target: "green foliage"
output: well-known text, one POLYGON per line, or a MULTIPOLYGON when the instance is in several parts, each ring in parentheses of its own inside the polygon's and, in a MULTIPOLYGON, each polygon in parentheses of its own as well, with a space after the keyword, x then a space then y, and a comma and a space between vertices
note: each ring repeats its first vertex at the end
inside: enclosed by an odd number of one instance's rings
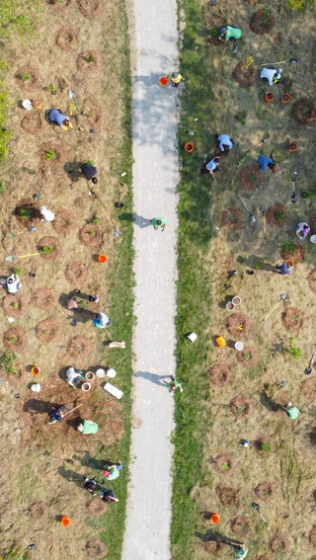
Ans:
POLYGON ((226 471, 230 470, 229 469, 229 465, 225 462, 223 463, 222 464, 222 469, 226 471))
POLYGON ((52 94, 55 94, 57 90, 56 90, 55 86, 51 83, 50 85, 49 83, 49 88, 52 94))
POLYGON ((0 367, 5 370, 8 375, 17 375, 17 373, 14 367, 14 362, 17 358, 17 356, 11 352, 5 351, 1 358, 0 359, 0 367))
POLYGON ((261 450, 265 453, 269 453, 271 450, 271 444, 267 443, 262 443, 261 446, 261 450))
POLYGON ((94 56, 90 54, 87 60, 89 63, 94 61, 95 56, 94 58, 94 56))
POLYGON ((292 10, 301 11, 303 11, 305 6, 305 0, 287 0, 287 7, 292 10))
POLYGON ((259 259, 259 260, 255 266, 255 269, 261 269, 264 263, 264 259, 260 258, 262 259, 259 259))
POLYGON ((96 226, 97 225, 99 224, 99 219, 94 219, 93 222, 96 226))
POLYGON ((218 37, 219 33, 218 30, 214 29, 213 28, 210 32, 210 35, 213 37, 218 37))
POLYGON ((239 113, 235 115, 236 120, 242 124, 244 127, 246 124, 246 112, 241 112, 243 113, 239 113))
POLYGON ((31 76, 26 72, 22 72, 20 75, 21 79, 24 81, 30 80, 31 76))
POLYGON ((297 247, 290 242, 286 241, 285 240, 280 248, 280 251, 283 252, 287 251, 288 250, 292 252, 293 254, 297 251, 297 247))
POLYGON ((96 234, 96 232, 92 231, 87 232, 90 234, 88 235, 95 236, 96 234))
POLYGON ((21 269, 17 267, 16 266, 13 270, 14 274, 19 275, 21 274, 21 269))
POLYGON ((18 337, 13 337, 15 336, 9 338, 10 342, 16 343, 18 339, 16 338, 18 337))
POLYGON ((237 168, 240 168, 245 162, 249 155, 249 150, 248 150, 243 154, 242 158, 238 161, 237 168))
POLYGON ((265 25, 266 24, 269 22, 270 18, 270 13, 271 9, 267 7, 266 7, 264 8, 263 9, 263 14, 262 21, 265 25))
POLYGON ((281 211, 276 211, 275 214, 274 214, 277 221, 281 221, 285 218, 285 214, 281 211))
POLYGON ((301 196, 306 199, 308 199, 312 197, 314 193, 312 192, 308 192, 304 191, 301 196))
POLYGON ((30 218, 31 216, 31 211, 30 209, 22 208, 19 211, 19 215, 22 217, 30 218))
POLYGON ((288 352, 289 351, 294 359, 299 359, 302 355, 302 350, 297 348, 295 348, 295 338, 291 337, 290 339, 289 348, 288 352))
POLYGON ((42 249, 42 251, 44 254, 48 254, 53 252, 54 250, 53 248, 48 246, 44 246, 42 249))
POLYGON ((50 160, 56 157, 56 155, 53 151, 49 149, 46 153, 45 158, 46 160, 50 160))
POLYGON ((11 305, 13 308, 18 308, 18 304, 16 302, 12 302, 11 305))
POLYGON ((38 17, 36 13, 41 10, 41 0, 26 0, 20 3, 13 0, 0 0, 0 38, 8 39, 9 35, 16 34, 21 37, 26 36, 32 37, 34 33, 35 27, 38 21, 38 17), (21 12, 21 7, 23 11, 21 12))

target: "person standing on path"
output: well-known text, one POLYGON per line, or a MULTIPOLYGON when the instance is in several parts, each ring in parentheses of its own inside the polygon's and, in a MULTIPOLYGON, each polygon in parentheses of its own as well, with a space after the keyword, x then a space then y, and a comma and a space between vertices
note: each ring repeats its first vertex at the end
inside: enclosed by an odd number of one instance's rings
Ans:
POLYGON ((153 219, 149 221, 152 223, 155 230, 157 230, 160 226, 162 229, 163 232, 166 226, 166 220, 163 218, 153 218, 153 219))
MULTIPOLYGON (((291 401, 289 401, 285 404, 287 405, 284 407, 281 405, 276 405, 280 408, 284 410, 288 414, 289 418, 293 420, 297 418, 299 414, 299 410, 294 406, 293 405, 291 401)), ((273 402, 273 397, 272 397, 268 400, 271 402, 273 402)))
POLYGON ((98 172, 97 168, 87 162, 86 162, 82 164, 80 168, 82 173, 86 179, 88 181, 92 180, 92 183, 96 184, 98 181, 98 179, 94 176, 99 173, 98 172))
POLYGON ((169 390, 169 392, 175 392, 177 388, 179 388, 181 393, 183 392, 182 384, 178 382, 175 378, 176 377, 171 376, 171 380, 172 381, 168 382, 164 380, 163 381, 166 385, 169 390))
POLYGON ((174 87, 178 88, 181 81, 182 80, 184 80, 184 78, 180 73, 174 72, 172 73, 171 73, 167 76, 170 78, 172 87, 174 87))
POLYGON ((293 266, 292 266, 288 264, 289 260, 288 262, 283 262, 282 266, 277 264, 275 267, 282 275, 290 275, 292 274, 293 266))
POLYGON ((119 460, 117 465, 107 466, 109 467, 106 467, 109 469, 104 471, 104 475, 107 479, 108 480, 114 480, 119 477, 121 469, 123 468, 123 465, 121 461, 120 462, 119 460))

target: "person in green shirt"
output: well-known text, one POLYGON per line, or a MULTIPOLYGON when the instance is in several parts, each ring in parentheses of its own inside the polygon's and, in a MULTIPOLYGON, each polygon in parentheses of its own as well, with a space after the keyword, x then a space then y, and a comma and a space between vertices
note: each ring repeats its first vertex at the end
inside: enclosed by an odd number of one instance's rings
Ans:
POLYGON ((234 41, 240 38, 242 34, 241 29, 235 27, 235 26, 231 25, 227 25, 227 27, 225 27, 221 28, 218 38, 219 40, 223 42, 234 41))
MULTIPOLYGON (((278 405, 278 406, 284 410, 285 410, 289 417, 289 418, 293 420, 297 418, 299 414, 299 411, 297 407, 293 406, 293 404, 289 401, 288 400, 285 407, 278 405)), ((271 401, 269 402, 273 402, 273 397, 269 399, 271 401)))
POLYGON ((163 218, 153 218, 153 219, 149 221, 152 223, 155 230, 157 230, 160 226, 162 229, 163 232, 166 226, 166 220, 163 218))
POLYGON ((180 391, 182 394, 183 390, 181 382, 180 384, 172 375, 170 383, 164 380, 162 381, 165 383, 169 390, 169 392, 175 392, 177 388, 180 388, 180 391))
POLYGON ((121 461, 119 461, 117 465, 107 466, 108 470, 104 471, 104 475, 107 479, 108 480, 113 480, 119 477, 120 473, 120 469, 121 470, 123 466, 121 461))
POLYGON ((248 553, 248 551, 247 547, 243 544, 242 545, 234 547, 234 560, 239 560, 246 557, 248 553))

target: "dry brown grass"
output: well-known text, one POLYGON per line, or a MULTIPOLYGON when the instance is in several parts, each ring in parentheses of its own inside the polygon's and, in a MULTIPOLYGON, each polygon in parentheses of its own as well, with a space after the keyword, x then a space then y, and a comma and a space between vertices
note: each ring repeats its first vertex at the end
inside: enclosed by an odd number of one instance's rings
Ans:
POLYGON ((49 318, 41 321, 36 327, 36 336, 40 342, 46 345, 51 342, 55 342, 60 339, 63 334, 63 329, 61 324, 57 321, 53 319, 49 318))

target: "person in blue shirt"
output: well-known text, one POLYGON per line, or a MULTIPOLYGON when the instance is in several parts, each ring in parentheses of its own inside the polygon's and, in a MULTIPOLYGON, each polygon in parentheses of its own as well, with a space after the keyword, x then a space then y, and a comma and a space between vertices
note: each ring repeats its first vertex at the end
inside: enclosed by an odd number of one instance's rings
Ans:
POLYGON ((48 119, 49 117, 50 121, 55 122, 66 131, 68 128, 72 128, 72 124, 70 123, 69 118, 65 115, 62 114, 61 111, 55 109, 51 109, 48 114, 48 119))
POLYGON ((272 171, 275 166, 275 163, 272 161, 274 160, 263 155, 260 155, 257 161, 260 167, 260 170, 263 172, 269 167, 272 171))
POLYGON ((214 175, 212 175, 216 172, 220 171, 219 170, 220 158, 221 160, 222 156, 216 156, 211 160, 207 163, 203 165, 205 166, 201 169, 201 173, 204 174, 211 174, 212 178, 214 175))
POLYGON ((293 268, 292 266, 288 265, 288 263, 284 261, 282 265, 278 265, 278 264, 274 267, 281 273, 279 274, 286 275, 291 275, 293 268))
POLYGON ((228 151, 233 147, 234 143, 230 136, 226 134, 219 136, 218 137, 218 148, 222 150, 220 151, 228 151))
POLYGON ((94 326, 94 328, 104 328, 108 325, 110 325, 112 321, 109 318, 105 313, 101 312, 97 314, 96 314, 95 318, 93 322, 94 326))

